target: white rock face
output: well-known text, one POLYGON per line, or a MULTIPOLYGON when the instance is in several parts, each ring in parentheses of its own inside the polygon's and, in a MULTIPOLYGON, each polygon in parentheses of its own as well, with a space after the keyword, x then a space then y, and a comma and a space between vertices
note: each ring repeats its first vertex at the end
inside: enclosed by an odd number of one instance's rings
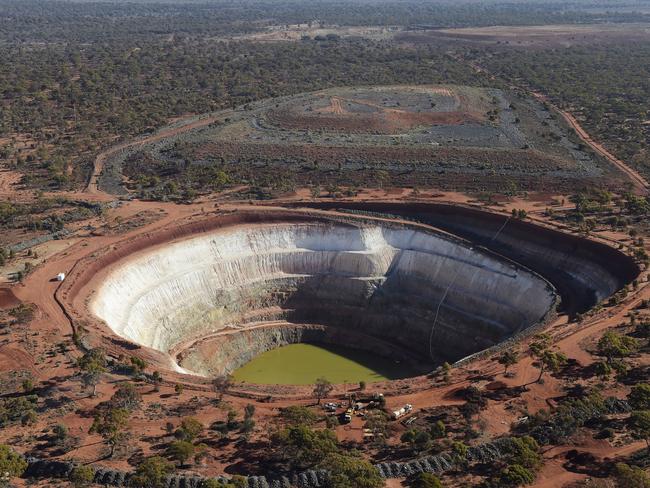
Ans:
POLYGON ((91 304, 92 311, 122 337, 138 344, 165 352, 228 327, 242 327, 283 314, 338 327, 353 327, 383 339, 394 339, 404 345, 413 344, 414 352, 427 357, 433 339, 445 358, 471 353, 493 344, 541 320, 554 304, 555 293, 548 283, 532 273, 486 253, 476 251, 448 237, 414 230, 340 224, 307 223, 259 225, 221 230, 174 243, 130 259, 113 271, 99 289, 91 304))

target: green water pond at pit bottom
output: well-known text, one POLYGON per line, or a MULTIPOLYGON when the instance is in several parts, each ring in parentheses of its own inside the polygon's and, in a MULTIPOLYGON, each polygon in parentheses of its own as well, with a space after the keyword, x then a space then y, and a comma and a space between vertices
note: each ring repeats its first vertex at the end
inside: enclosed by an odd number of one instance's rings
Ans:
POLYGON ((323 377, 332 383, 356 383, 361 381, 370 382, 398 379, 416 375, 418 373, 407 365, 369 352, 335 345, 298 343, 292 344, 267 351, 259 355, 232 373, 235 380, 259 384, 304 385, 313 384, 317 378, 323 377))

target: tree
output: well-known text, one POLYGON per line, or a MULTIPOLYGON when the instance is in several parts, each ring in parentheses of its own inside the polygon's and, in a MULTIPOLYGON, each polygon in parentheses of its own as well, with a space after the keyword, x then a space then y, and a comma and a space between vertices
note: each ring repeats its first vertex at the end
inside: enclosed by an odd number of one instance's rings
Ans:
POLYGON ((194 445, 190 442, 182 440, 178 440, 180 441, 175 441, 170 444, 167 450, 168 455, 179 463, 181 467, 185 464, 187 460, 191 458, 194 454, 196 449, 194 445))
POLYGON ((129 483, 132 488, 163 488, 166 483, 166 477, 173 472, 173 465, 160 456, 153 456, 142 462, 137 468, 129 483))
POLYGON ((69 478, 71 482, 75 488, 84 488, 89 486, 93 483, 95 475, 94 469, 90 466, 76 466, 70 473, 69 478))
POLYGON ((438 439, 446 437, 446 428, 445 423, 440 420, 436 421, 431 427, 429 432, 432 438, 434 439, 438 439))
POLYGON ((174 389, 176 394, 180 396, 182 394, 184 390, 184 386, 181 384, 175 384, 174 389))
POLYGON ((0 444, 0 473, 1 475, 0 480, 4 483, 0 486, 8 485, 11 479, 20 476, 24 473, 28 466, 27 462, 23 457, 8 446, 4 444, 0 444))
POLYGON ((374 466, 362 458, 338 453, 331 453, 324 460, 319 467, 328 471, 327 487, 331 488, 378 488, 384 486, 384 481, 374 466))
POLYGON ((622 463, 618 463, 616 466, 616 473, 615 475, 618 488, 650 488, 650 475, 643 469, 636 466, 632 466, 622 463))
POLYGON ((430 473, 423 472, 418 474, 415 479, 412 485, 413 488, 443 488, 441 481, 434 475, 430 473))
POLYGON ((650 452, 650 410, 643 410, 641 411, 634 411, 630 417, 630 421, 633 431, 635 437, 640 439, 644 439, 650 452))
POLYGON ((328 430, 313 430, 304 425, 298 425, 289 427, 278 432, 273 435, 273 441, 278 447, 283 458, 287 460, 296 468, 303 468, 313 466, 323 461, 329 454, 338 452, 338 446, 336 437, 332 431, 328 430))
POLYGON ((329 395, 333 389, 332 385, 325 377, 319 377, 315 382, 313 391, 312 396, 317 399, 317 404, 320 404, 321 400, 329 395))
POLYGON ((188 418, 183 419, 179 427, 176 432, 176 436, 180 439, 186 441, 194 441, 200 434, 204 428, 203 424, 195 418, 191 417, 186 417, 188 418))
POLYGON ((415 452, 419 452, 427 448, 431 440, 431 437, 429 433, 418 429, 410 429, 403 433, 400 439, 402 443, 408 443, 415 452))
POLYGON ((517 363, 518 359, 518 352, 513 350, 505 350, 498 358, 498 363, 504 366, 504 374, 507 374, 508 368, 513 365, 517 363))
POLYGON ((111 399, 111 405, 116 408, 122 408, 131 411, 136 410, 140 405, 142 401, 142 397, 133 383, 125 383, 120 384, 111 399))
POLYGON ((318 416, 313 411, 306 407, 301 405, 291 405, 280 410, 280 415, 289 425, 313 425, 318 420, 318 416))
POLYGON ((536 382, 540 382, 543 375, 546 371, 557 372, 565 365, 567 361, 567 357, 563 353, 554 351, 546 350, 539 358, 540 366, 540 374, 536 382))
POLYGON ((214 378, 212 382, 213 389, 218 395, 218 400, 221 401, 224 395, 227 391, 232 385, 233 379, 231 375, 221 375, 214 378))
POLYGON ((536 381, 537 383, 541 382, 543 374, 547 371, 557 372, 566 364, 567 360, 566 356, 563 353, 554 351, 548 349, 550 345, 551 339, 548 334, 540 334, 535 337, 535 341, 530 344, 530 350, 533 356, 537 358, 537 365, 541 371, 536 381))
POLYGON ((624 335, 618 334, 612 331, 606 331, 598 342, 597 346, 598 354, 607 358, 607 362, 611 364, 614 358, 621 358, 628 357, 638 349, 638 342, 635 338, 624 335))
POLYGON ((524 220, 527 216, 527 214, 526 210, 522 209, 515 209, 513 208, 511 212, 512 218, 524 220))
POLYGON ((87 352, 82 357, 77 360, 77 366, 81 371, 81 377, 82 381, 86 387, 92 387, 91 397, 96 395, 96 387, 100 380, 102 374, 106 373, 106 358, 103 350, 98 348, 87 352))
POLYGON ((123 408, 110 408, 97 413, 88 433, 96 433, 102 436, 110 448, 110 457, 113 457, 117 446, 121 444, 126 439, 126 434, 125 430, 128 424, 130 412, 123 408))
POLYGON ((634 410, 650 410, 650 384, 645 383, 641 383, 633 387, 627 397, 630 405, 634 410))
POLYGON ((467 458, 468 451, 469 449, 467 445, 460 441, 454 441, 452 444, 452 449, 453 455, 456 460, 459 464, 465 463, 467 458))
POLYGON ((539 446, 535 439, 529 436, 525 436, 523 437, 517 437, 512 439, 511 448, 511 461, 515 464, 536 471, 541 467, 543 459, 539 452, 539 446))
POLYGON ((546 333, 537 334, 534 338, 535 340, 530 344, 529 348, 533 355, 537 356, 549 347, 551 343, 551 337, 546 333))
POLYGON ((604 380, 608 379, 611 374, 613 370, 612 366, 608 362, 604 361, 599 361, 594 364, 594 372, 600 379, 604 380))

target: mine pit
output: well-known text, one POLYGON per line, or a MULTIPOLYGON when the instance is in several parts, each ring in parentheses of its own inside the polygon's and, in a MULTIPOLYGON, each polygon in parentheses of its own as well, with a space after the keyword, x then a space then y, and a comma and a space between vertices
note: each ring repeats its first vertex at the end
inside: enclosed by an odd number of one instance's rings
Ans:
POLYGON ((123 339, 167 355, 176 371, 208 377, 233 372, 266 351, 293 344, 311 344, 354 349, 389 362, 403 364, 413 375, 426 373, 445 361, 454 362, 494 346, 553 317, 559 298, 555 286, 532 270, 456 236, 430 228, 370 219, 298 218, 283 222, 257 222, 245 225, 226 225, 138 251, 114 262, 89 302, 90 312, 123 339))

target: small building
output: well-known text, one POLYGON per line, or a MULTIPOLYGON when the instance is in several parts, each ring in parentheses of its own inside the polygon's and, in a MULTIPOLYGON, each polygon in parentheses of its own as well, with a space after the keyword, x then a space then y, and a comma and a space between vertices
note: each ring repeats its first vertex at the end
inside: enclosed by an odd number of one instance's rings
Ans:
POLYGON ((62 273, 58 273, 56 277, 56 280, 60 282, 64 281, 66 275, 64 274, 66 273, 60 272, 62 273))

